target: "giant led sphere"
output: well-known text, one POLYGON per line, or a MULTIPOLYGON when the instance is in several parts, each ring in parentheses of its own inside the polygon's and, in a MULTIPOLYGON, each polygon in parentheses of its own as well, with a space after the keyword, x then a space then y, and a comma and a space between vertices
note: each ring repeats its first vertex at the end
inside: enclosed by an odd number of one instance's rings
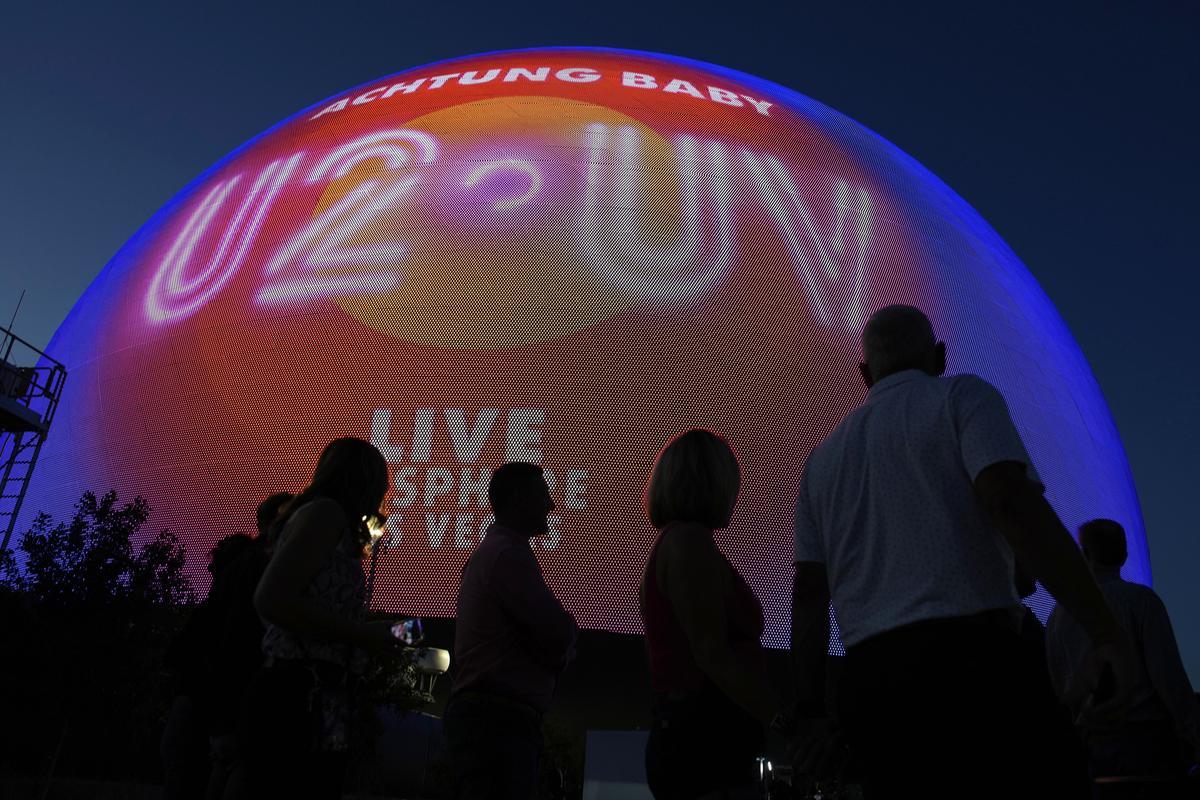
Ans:
POLYGON ((412 615, 453 616, 458 574, 488 522, 486 482, 492 468, 509 459, 543 464, 555 504, 549 535, 534 543, 549 583, 584 627, 637 632, 636 588, 654 538, 641 499, 653 458, 671 436, 697 426, 727 435, 743 466, 743 485, 732 525, 716 539, 765 602, 769 645, 786 643, 795 493, 806 456, 866 394, 857 370, 860 330, 872 310, 898 301, 922 307, 949 348, 950 371, 977 373, 1001 388, 1053 503, 1070 528, 1099 515, 1122 521, 1131 535, 1127 578, 1150 580, 1142 520, 1125 455, 1100 390, 1058 313, 1012 251, 959 196, 887 141, 821 104, 775 84, 717 66, 649 53, 569 48, 490 53, 431 65, 373 81, 316 104, 250 141, 186 187, 124 246, 74 307, 49 348, 70 370, 65 395, 24 510, 64 513, 84 489, 145 495, 154 509, 151 528, 170 527, 187 543, 192 573, 203 578, 207 551, 224 534, 253 530, 253 508, 268 493, 302 488, 326 442, 350 434, 375 441, 391 464, 390 519, 377 556, 374 607, 412 615))

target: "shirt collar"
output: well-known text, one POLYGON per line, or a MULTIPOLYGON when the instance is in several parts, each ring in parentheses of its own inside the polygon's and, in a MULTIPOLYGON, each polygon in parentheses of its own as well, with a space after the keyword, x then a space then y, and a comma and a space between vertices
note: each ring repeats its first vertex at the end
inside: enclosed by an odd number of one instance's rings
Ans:
POLYGON ((497 535, 507 537, 519 542, 523 542, 528 544, 529 538, 528 536, 515 530, 500 524, 493 522, 487 529, 486 535, 497 535))
POLYGON ((1106 583, 1121 580, 1120 567, 1113 568, 1097 567, 1093 567, 1093 572, 1096 579, 1097 583, 1106 583))
POLYGON ((868 394, 868 402, 884 392, 894 387, 920 379, 931 377, 920 369, 907 369, 887 376, 873 384, 870 388, 868 394))

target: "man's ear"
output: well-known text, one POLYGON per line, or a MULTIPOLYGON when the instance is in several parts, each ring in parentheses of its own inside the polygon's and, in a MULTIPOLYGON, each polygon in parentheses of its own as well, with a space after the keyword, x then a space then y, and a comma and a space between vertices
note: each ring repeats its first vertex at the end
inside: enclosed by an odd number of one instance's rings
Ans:
POLYGON ((936 370, 933 375, 940 376, 946 372, 946 346, 944 342, 937 342, 935 346, 935 362, 934 366, 936 370))
POLYGON ((868 388, 872 387, 874 383, 868 364, 860 362, 859 367, 860 374, 864 382, 868 388))

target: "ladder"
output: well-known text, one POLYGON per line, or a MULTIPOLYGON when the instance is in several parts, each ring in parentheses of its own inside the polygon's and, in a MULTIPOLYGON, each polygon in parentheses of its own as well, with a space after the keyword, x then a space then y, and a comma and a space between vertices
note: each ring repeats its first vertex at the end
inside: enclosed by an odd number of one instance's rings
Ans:
POLYGON ((57 409, 66 377, 66 369, 62 364, 5 328, 0 328, 0 529, 3 533, 2 553, 8 549, 34 469, 57 409))

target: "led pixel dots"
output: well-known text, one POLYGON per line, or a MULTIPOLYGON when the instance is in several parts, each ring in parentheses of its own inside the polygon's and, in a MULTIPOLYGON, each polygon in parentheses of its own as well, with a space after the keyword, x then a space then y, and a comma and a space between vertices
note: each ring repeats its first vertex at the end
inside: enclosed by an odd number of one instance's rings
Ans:
POLYGON ((72 372, 25 509, 65 512, 84 489, 144 495, 153 506, 152 528, 170 527, 186 541, 197 578, 216 539, 253 528, 253 507, 270 492, 301 489, 324 443, 351 434, 374 440, 391 463, 390 519, 377 564, 375 607, 412 615, 451 616, 460 568, 488 522, 486 484, 491 468, 508 459, 542 463, 556 504, 550 534, 537 547, 549 582, 585 627, 637 632, 636 588, 654 536, 640 505, 652 458, 669 437, 697 425, 725 433, 742 460, 745 486, 732 526, 716 538, 765 603, 768 645, 786 645, 794 491, 807 454, 865 394, 856 370, 861 326, 875 308, 898 301, 922 306, 949 347, 951 371, 977 373, 1002 389, 1054 504, 1070 527, 1097 515, 1119 519, 1131 534, 1128 578, 1150 580, 1140 509, 1119 438, 1090 370, 1055 309, 1014 254, 960 197, 888 142, 813 100, 752 76, 680 58, 617 50, 541 49, 471 56, 390 76, 317 103, 254 139, 198 177, 130 239, 78 302, 49 348, 72 372))

